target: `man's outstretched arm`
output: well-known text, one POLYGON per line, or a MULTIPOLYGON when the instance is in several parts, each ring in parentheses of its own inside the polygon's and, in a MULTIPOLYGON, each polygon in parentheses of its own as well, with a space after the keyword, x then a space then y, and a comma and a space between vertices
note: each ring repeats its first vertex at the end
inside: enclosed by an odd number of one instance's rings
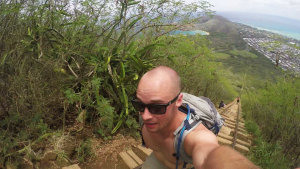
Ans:
POLYGON ((249 160, 244 156, 238 152, 227 146, 219 146, 212 151, 211 151, 205 160, 201 168, 202 169, 258 169, 260 168, 256 166, 249 160))
POLYGON ((253 169, 257 169, 257 167, 243 155, 231 148, 227 146, 219 146, 216 136, 210 131, 206 130, 196 131, 192 132, 185 137, 187 137, 184 143, 186 152, 193 157, 193 164, 196 169, 253 169))

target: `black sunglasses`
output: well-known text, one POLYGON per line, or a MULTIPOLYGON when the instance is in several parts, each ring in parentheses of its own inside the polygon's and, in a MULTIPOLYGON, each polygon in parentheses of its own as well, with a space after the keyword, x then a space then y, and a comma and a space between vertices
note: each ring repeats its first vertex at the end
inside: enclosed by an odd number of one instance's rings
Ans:
POLYGON ((136 100, 138 99, 135 96, 131 101, 131 102, 136 111, 143 112, 144 112, 145 108, 147 107, 147 108, 151 114, 157 114, 162 115, 160 114, 165 114, 166 112, 167 107, 176 101, 180 93, 175 97, 175 98, 166 104, 145 104, 136 100))

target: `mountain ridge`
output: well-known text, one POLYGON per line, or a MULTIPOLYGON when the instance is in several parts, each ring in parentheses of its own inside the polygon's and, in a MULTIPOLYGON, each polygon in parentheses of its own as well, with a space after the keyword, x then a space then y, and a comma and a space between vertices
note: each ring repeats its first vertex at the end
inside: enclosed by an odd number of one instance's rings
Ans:
POLYGON ((211 17, 209 16, 205 16, 201 18, 195 23, 185 28, 185 30, 189 31, 196 30, 202 30, 210 33, 208 37, 207 35, 207 39, 212 42, 209 46, 216 49, 216 50, 221 49, 241 49, 239 50, 247 49, 247 44, 242 38, 239 31, 239 28, 236 23, 232 22, 224 17, 219 15, 215 15, 211 17))

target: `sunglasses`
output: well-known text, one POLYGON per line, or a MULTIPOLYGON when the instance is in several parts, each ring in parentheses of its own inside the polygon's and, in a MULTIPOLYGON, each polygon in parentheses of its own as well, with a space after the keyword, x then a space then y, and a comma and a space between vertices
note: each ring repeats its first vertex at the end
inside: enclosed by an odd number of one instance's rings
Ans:
POLYGON ((159 114, 157 115, 165 114, 166 112, 167 107, 176 101, 180 93, 175 97, 175 98, 166 104, 145 104, 136 100, 138 99, 135 96, 131 101, 131 102, 136 111, 143 112, 144 112, 145 108, 147 107, 147 108, 151 114, 159 114))

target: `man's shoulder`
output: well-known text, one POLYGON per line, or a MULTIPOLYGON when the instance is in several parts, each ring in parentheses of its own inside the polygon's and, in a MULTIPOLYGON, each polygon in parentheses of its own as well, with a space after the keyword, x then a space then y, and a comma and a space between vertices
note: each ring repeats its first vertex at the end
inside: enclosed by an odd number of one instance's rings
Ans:
POLYGON ((197 149, 199 148, 204 151, 202 152, 208 152, 206 151, 208 147, 215 147, 219 146, 216 136, 212 131, 208 130, 205 126, 201 124, 195 129, 188 134, 185 139, 184 144, 185 151, 191 156, 194 149, 197 148, 197 149))
POLYGON ((206 128, 203 124, 200 124, 197 128, 190 132, 186 137, 186 139, 187 143, 196 142, 209 142, 216 143, 217 141, 216 135, 211 131, 206 128))

